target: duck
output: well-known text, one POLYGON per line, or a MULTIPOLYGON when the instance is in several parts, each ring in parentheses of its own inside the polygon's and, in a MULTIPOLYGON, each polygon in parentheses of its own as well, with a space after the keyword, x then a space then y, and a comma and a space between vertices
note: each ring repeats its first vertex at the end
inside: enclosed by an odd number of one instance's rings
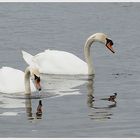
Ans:
POLYGON ((108 99, 108 101, 113 101, 114 102, 116 98, 117 94, 118 93, 114 93, 114 95, 111 95, 108 99))
POLYGON ((25 61, 29 66, 33 66, 38 68, 40 73, 49 74, 53 74, 72 75, 93 75, 95 74, 95 70, 94 69, 91 55, 90 50, 91 47, 94 42, 99 42, 105 45, 105 47, 109 49, 112 53, 116 53, 115 52, 113 48, 113 42, 106 34, 102 33, 96 33, 88 37, 85 43, 84 48, 85 61, 84 61, 75 55, 69 52, 57 50, 50 50, 48 49, 43 52, 39 53, 35 55, 34 56, 30 54, 23 50, 22 49, 22 54, 23 58, 25 61))

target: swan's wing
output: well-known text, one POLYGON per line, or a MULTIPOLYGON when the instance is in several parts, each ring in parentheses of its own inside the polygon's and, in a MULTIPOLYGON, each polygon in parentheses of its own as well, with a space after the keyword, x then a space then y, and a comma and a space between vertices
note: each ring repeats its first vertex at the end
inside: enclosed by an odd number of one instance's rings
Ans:
POLYGON ((80 59, 76 56, 71 53, 65 52, 66 51, 49 50, 45 50, 45 51, 34 56, 33 59, 34 63, 36 63, 39 67, 39 69, 41 73, 56 74, 87 74, 87 65, 84 61, 80 59))
POLYGON ((35 64, 33 60, 34 56, 22 50, 22 55, 26 63, 32 68, 35 68, 33 67, 38 68, 38 64, 36 62, 35 64))
MULTIPOLYGON (((20 71, 20 70, 9 67, 2 67, 0 70, 0 92, 7 93, 16 93, 23 92, 25 91, 24 80, 24 72, 20 71)), ((31 90, 34 91, 35 89, 34 85, 33 85, 32 81, 30 81, 31 83, 31 90)))
POLYGON ((22 50, 22 55, 27 64, 30 65, 32 64, 32 60, 33 56, 30 54, 22 50))

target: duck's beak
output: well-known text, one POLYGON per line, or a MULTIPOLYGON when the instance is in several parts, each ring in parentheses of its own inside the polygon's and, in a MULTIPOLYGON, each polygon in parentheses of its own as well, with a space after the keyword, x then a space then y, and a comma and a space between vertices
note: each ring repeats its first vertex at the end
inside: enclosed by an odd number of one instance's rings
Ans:
POLYGON ((106 46, 112 53, 116 53, 115 52, 112 46, 113 46, 111 42, 110 42, 109 43, 108 42, 106 46))
POLYGON ((35 87, 38 88, 36 89, 40 91, 41 89, 40 81, 40 77, 37 77, 35 74, 34 77, 35 87))

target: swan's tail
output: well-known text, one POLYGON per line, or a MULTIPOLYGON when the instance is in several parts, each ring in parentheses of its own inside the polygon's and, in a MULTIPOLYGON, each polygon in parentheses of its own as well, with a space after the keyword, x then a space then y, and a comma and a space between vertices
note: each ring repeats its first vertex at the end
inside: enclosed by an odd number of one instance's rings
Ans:
POLYGON ((32 60, 33 56, 30 54, 22 50, 22 54, 24 59, 28 65, 31 65, 32 64, 32 60))

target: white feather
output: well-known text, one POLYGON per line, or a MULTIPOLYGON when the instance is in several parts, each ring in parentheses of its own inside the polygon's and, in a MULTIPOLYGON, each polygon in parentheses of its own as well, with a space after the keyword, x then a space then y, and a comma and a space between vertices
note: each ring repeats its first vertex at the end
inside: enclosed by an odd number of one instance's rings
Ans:
MULTIPOLYGON (((0 70, 0 92, 5 93, 22 93, 20 92, 24 93, 25 92, 24 79, 24 72, 21 71, 10 67, 2 67, 0 70)), ((31 89, 33 91, 35 91, 35 88, 33 83, 32 82, 33 81, 29 81, 31 82, 31 89)))

